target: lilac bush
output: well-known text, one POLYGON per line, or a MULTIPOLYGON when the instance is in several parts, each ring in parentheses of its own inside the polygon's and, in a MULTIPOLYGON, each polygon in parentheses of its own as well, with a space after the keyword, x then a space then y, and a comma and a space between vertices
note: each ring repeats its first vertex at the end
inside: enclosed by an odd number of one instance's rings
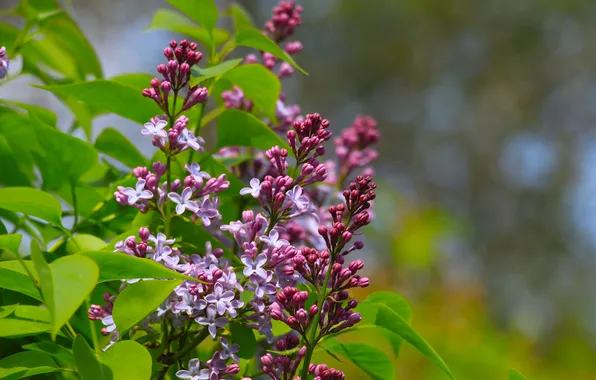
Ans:
MULTIPOLYGON (((53 92, 73 110, 76 127, 85 128, 84 114, 115 113, 139 123, 141 138, 149 138, 157 151, 150 161, 135 152, 135 147, 115 130, 103 131, 93 145, 47 126, 48 115, 22 104, 39 140, 69 145, 75 154, 56 159, 64 173, 58 173, 42 161, 52 154, 33 156, 46 192, 32 187, 0 188, 0 208, 16 213, 15 229, 34 235, 29 261, 17 254, 7 267, 15 278, 0 285, 32 299, 34 311, 45 315, 36 326, 24 325, 20 318, 6 319, 20 324, 12 338, 47 333, 74 364, 73 370, 84 380, 97 378, 87 369, 106 367, 115 374, 135 372, 127 378, 233 379, 345 379, 345 372, 317 359, 318 350, 350 359, 372 378, 393 378, 393 361, 373 344, 344 342, 341 336, 357 325, 383 330, 397 354, 402 339, 406 339, 453 377, 438 355, 410 328, 407 302, 393 292, 374 293, 362 302, 353 298, 352 289, 369 287, 371 280, 362 274, 364 264, 354 253, 364 248, 361 229, 372 223, 376 184, 371 165, 379 156, 374 147, 381 137, 374 118, 357 115, 353 124, 334 137, 330 122, 318 113, 305 113, 283 93, 281 81, 303 70, 293 60, 304 49, 301 42, 293 38, 302 22, 302 7, 292 1, 280 1, 262 30, 253 27, 244 11, 235 5, 227 12, 236 20, 235 38, 216 43, 218 10, 210 0, 196 1, 170 0, 170 4, 202 26, 192 29, 201 41, 173 40, 163 49, 164 62, 157 66, 157 76, 146 80, 143 88, 138 88, 138 75, 104 80, 100 68, 92 70, 82 61, 79 74, 95 74, 96 80, 74 77, 66 81, 41 75, 44 90, 53 92), (95 92, 122 93, 141 108, 122 108, 119 97, 95 102, 95 92), (254 52, 241 59, 226 59, 236 46, 254 48, 254 52), (110 188, 106 195, 87 205, 90 189, 110 188), (210 141, 200 132, 216 121, 217 142, 210 141), (119 161, 126 170, 98 160, 98 153, 119 161), (66 193, 52 176, 67 177, 66 193), (66 212, 50 191, 72 207, 66 212), (65 216, 73 217, 72 227, 65 227, 65 216), (25 277, 29 285, 16 286, 25 277)), ((28 352, 24 341, 22 352, 14 353, 36 373, 67 371, 47 346, 28 352)), ((17 233, 0 235, 0 247, 15 252, 13 239, 21 240, 17 233)), ((0 79, 8 73, 7 49, 0 48, 0 79)), ((165 17, 181 17, 166 9, 159 10, 153 23, 165 17)), ((9 313, 22 307, 16 302, 9 313)))

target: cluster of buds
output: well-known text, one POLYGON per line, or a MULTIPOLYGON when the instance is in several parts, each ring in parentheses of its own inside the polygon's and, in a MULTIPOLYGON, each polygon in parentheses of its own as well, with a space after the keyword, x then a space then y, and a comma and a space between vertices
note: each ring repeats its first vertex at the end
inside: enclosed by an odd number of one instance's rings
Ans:
POLYGON ((343 372, 334 368, 330 368, 324 364, 315 365, 310 363, 308 373, 310 375, 314 375, 314 380, 345 380, 345 376, 343 372))
POLYGON ((319 321, 320 333, 319 337, 328 334, 332 334, 350 327, 354 326, 362 320, 362 316, 358 313, 354 312, 353 309, 359 304, 355 299, 350 299, 347 291, 340 291, 332 294, 323 304, 319 321))
POLYGON ((253 105, 253 103, 245 98, 244 93, 238 86, 233 86, 232 90, 223 91, 221 94, 221 98, 223 99, 225 107, 231 109, 246 110, 244 111, 251 112, 253 105))
POLYGON ((0 46, 0 79, 3 79, 7 74, 9 68, 9 64, 10 62, 7 56, 6 55, 6 49, 3 45, 1 48, 0 46))
POLYGON ((324 155, 325 149, 322 144, 330 139, 332 135, 328 128, 330 124, 328 120, 322 118, 319 114, 315 113, 306 115, 305 121, 299 122, 295 122, 292 129, 287 132, 287 138, 298 164, 309 162, 315 162, 317 157, 324 155))
POLYGON ((293 1, 281 1, 278 5, 273 8, 271 20, 267 21, 265 25, 265 29, 266 31, 274 41, 278 43, 283 41, 290 36, 292 36, 296 27, 302 24, 301 13, 304 9, 293 1))
POLYGON ((224 349, 223 351, 216 351, 210 360, 202 364, 199 359, 196 358, 189 360, 187 370, 180 370, 176 372, 176 377, 183 379, 225 379, 232 378, 228 376, 240 373, 240 367, 235 363, 228 365, 226 364, 226 360, 230 357, 228 352, 224 349))
MULTIPOLYGON (((362 116, 357 116, 351 127, 344 129, 339 137, 334 139, 334 143, 336 147, 336 154, 338 158, 339 172, 339 177, 344 180, 351 174, 354 169, 365 167, 370 164, 378 158, 378 152, 370 147, 375 144, 380 140, 380 132, 377 128, 377 124, 376 120, 370 117, 362 116)), ((363 174, 368 175, 373 174, 370 168, 363 174)))
POLYGON ((294 287, 286 287, 276 295, 276 302, 273 302, 269 307, 272 319, 283 322, 297 332, 304 333, 308 327, 312 319, 318 312, 317 305, 312 305, 307 312, 305 305, 309 295, 308 291, 300 291, 294 287))
MULTIPOLYGON (((261 357, 261 360, 263 372, 271 378, 276 380, 293 378, 299 366, 302 359, 306 353, 306 347, 302 346, 295 354, 274 356, 268 353, 261 357)), ((297 336, 292 333, 290 333, 277 340, 275 347, 277 351, 285 351, 292 350, 298 347, 300 340, 297 336)))
POLYGON ((207 89, 194 86, 188 88, 182 103, 182 109, 178 111, 172 107, 172 110, 169 109, 169 97, 171 92, 177 97, 180 91, 189 86, 190 75, 192 67, 200 62, 203 53, 196 51, 197 47, 196 43, 183 40, 179 42, 172 40, 169 47, 164 49, 164 55, 168 60, 168 64, 161 64, 157 66, 157 71, 162 75, 163 79, 153 78, 150 83, 151 87, 143 90, 143 96, 153 99, 166 114, 173 117, 197 104, 207 101, 207 89))

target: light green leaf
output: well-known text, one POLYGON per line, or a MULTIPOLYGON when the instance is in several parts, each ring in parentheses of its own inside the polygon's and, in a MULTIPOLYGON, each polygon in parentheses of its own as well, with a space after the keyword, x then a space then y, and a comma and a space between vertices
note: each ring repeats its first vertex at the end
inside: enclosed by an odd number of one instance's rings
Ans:
POLYGON ((238 26, 235 36, 235 42, 237 45, 250 47, 267 52, 280 59, 286 61, 303 73, 308 75, 308 73, 301 68, 292 58, 273 41, 259 30, 247 24, 238 26))
POLYGON ((150 354, 144 346, 132 340, 127 340, 116 343, 100 356, 100 362, 108 368, 113 376, 111 380, 147 380, 151 378, 152 358, 150 354))
POLYGON ((387 306, 383 305, 380 305, 378 311, 376 323, 377 325, 385 328, 401 337, 428 358, 447 374, 451 379, 455 379, 450 370, 443 360, 439 355, 423 338, 418 335, 402 317, 387 306))
POLYGON ((37 335, 43 333, 50 332, 51 324, 32 321, 9 318, 0 319, 0 338, 17 338, 25 336, 37 335))
POLYGON ((234 3, 225 11, 225 16, 231 16, 234 21, 235 29, 237 29, 243 25, 253 26, 254 22, 251 16, 246 9, 243 8, 240 4, 234 3))
POLYGON ((0 208, 15 212, 20 212, 27 215, 34 216, 60 226, 61 224, 61 207, 59 201, 51 195, 38 189, 21 187, 12 187, 8 188, 0 188, 0 208))
POLYGON ((17 159, 17 155, 9 142, 5 136, 0 135, 0 167, 4 168, 0 172, 0 183, 9 186, 27 186, 31 184, 28 168, 23 168, 21 163, 17 159))
MULTIPOLYGON (((28 296, 41 302, 42 297, 29 276, 21 271, 10 269, 2 266, 6 264, 12 262, 10 261, 0 262, 0 288, 11 290, 28 296)), ((20 265, 17 260, 13 260, 16 264, 20 265)))
POLYGON ((116 76, 109 78, 110 82, 111 81, 117 82, 130 87, 134 88, 140 92, 144 89, 150 87, 150 82, 154 77, 148 74, 142 73, 133 73, 131 74, 124 74, 116 76))
POLYGON ((237 322, 230 322, 229 327, 231 334, 231 342, 238 344, 240 348, 237 354, 240 358, 249 359, 255 357, 256 349, 256 340, 253 329, 245 326, 237 322))
POLYGON ((514 369, 510 369, 508 374, 509 380, 527 380, 527 378, 518 371, 514 369))
POLYGON ((57 359, 61 363, 66 364, 70 366, 74 366, 74 359, 71 350, 55 343, 47 341, 42 341, 44 342, 39 342, 27 344, 21 347, 26 350, 38 352, 45 353, 57 359))
POLYGON ((41 306, 25 305, 19 305, 14 312, 14 318, 22 319, 39 322, 50 323, 50 314, 47 308, 41 306))
POLYGON ((228 109, 221 114, 218 120, 217 125, 218 141, 217 148, 232 146, 244 146, 257 148, 265 150, 277 145, 281 148, 289 149, 288 144, 259 119, 248 113, 240 110, 228 109))
POLYGON ((10 315, 16 310, 19 305, 17 304, 13 305, 10 305, 0 306, 0 319, 4 318, 10 315))
POLYGON ((82 102, 93 106, 106 112, 110 112, 139 123, 145 123, 153 116, 163 113, 153 100, 143 97, 137 89, 111 80, 98 80, 82 83, 64 85, 42 86, 36 86, 42 89, 52 92, 58 95, 69 96, 82 102))
POLYGON ((333 339, 326 342, 324 346, 327 350, 345 357, 349 359, 356 365, 368 374, 372 378, 381 380, 394 379, 394 367, 393 363, 384 352, 374 347, 361 343, 344 343, 333 339))
POLYGON ((72 255, 59 258, 50 265, 53 276, 53 283, 54 296, 53 307, 48 306, 52 319, 52 336, 55 336, 60 328, 68 321, 88 296, 96 285, 99 274, 99 270, 94 261, 87 257, 79 255, 72 255))
POLYGON ((190 18, 208 30, 212 30, 216 27, 218 16, 218 11, 216 6, 212 0, 194 0, 190 1, 186 0, 167 0, 167 2, 185 14, 190 18))
POLYGON ((138 166, 143 166, 147 165, 147 160, 131 142, 122 134, 118 130, 111 128, 106 128, 99 135, 95 143, 97 150, 105 154, 118 160, 130 168, 134 168, 138 166))
MULTIPOLYGON (((155 13, 152 22, 147 28, 147 30, 153 30, 160 29, 173 31, 173 32, 185 35, 196 41, 203 43, 206 47, 210 48, 212 44, 212 40, 210 36, 207 28, 199 27, 193 22, 186 17, 175 11, 168 9, 158 9, 155 13)), ((219 46, 229 40, 230 34, 226 30, 220 29, 213 29, 213 42, 215 46, 219 46)))
POLYGON ((48 125, 52 126, 56 126, 57 122, 57 117, 55 113, 43 107, 31 104, 25 103, 4 99, 0 99, 0 104, 4 104, 12 108, 15 107, 26 111, 30 117, 33 116, 48 125))
POLYGON ((265 115, 271 120, 276 120, 276 104, 279 99, 281 88, 280 80, 277 76, 260 64, 248 64, 236 67, 226 72, 221 79, 229 82, 241 88, 246 98, 250 100, 254 103, 257 110, 262 109, 265 115))
POLYGON ((194 86, 207 79, 219 76, 225 73, 239 65, 242 61, 242 59, 231 59, 223 62, 217 65, 205 68, 193 68, 192 71, 196 77, 192 78, 190 82, 191 86, 194 86))
POLYGON ((88 257, 96 263, 100 270, 98 283, 109 281, 118 280, 146 278, 157 279, 176 279, 198 281, 197 279, 182 274, 167 268, 152 260, 132 256, 118 252, 93 251, 83 252, 79 254, 88 257))
POLYGON ((163 303, 173 290, 177 286, 183 281, 179 280, 171 280, 165 281, 152 280, 148 281, 139 281, 126 287, 119 295, 114 303, 113 318, 116 326, 121 335, 144 319, 148 315, 155 311, 163 303))
POLYGON ((59 371, 60 369, 49 354, 40 352, 27 351, 29 352, 20 352, 4 358, 0 360, 0 379, 8 378, 14 380, 41 374, 59 371))
MULTIPOLYGON (((57 308, 55 301, 55 296, 54 281, 51 268, 46 262, 41 250, 32 250, 31 254, 31 258, 35 267, 37 275, 39 279, 39 285, 44 302, 50 313, 50 317, 52 321, 52 326, 56 326, 54 322, 57 308)), ((56 339, 54 331, 58 331, 53 329, 52 330, 52 340, 56 339)))
POLYGON ((5 249, 3 250, 8 250, 10 252, 17 254, 21 243, 22 237, 20 234, 9 234, 7 235, 0 235, 0 250, 5 249))
POLYGON ((97 355, 90 347, 82 335, 77 335, 73 343, 72 351, 78 372, 82 380, 107 380, 112 378, 104 375, 104 371, 98 359, 97 355))
POLYGON ((67 246, 67 253, 76 253, 81 251, 98 250, 102 249, 107 245, 104 241, 92 235, 84 234, 78 234, 68 241, 67 246))

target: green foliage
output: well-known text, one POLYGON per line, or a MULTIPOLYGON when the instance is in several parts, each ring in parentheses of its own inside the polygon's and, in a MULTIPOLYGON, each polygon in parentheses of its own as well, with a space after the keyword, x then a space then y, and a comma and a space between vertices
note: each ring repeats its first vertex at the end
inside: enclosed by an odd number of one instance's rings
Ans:
POLYGON ((284 141, 265 124, 254 116, 248 113, 237 110, 230 109, 223 112, 218 119, 217 127, 218 133, 218 147, 231 146, 243 146, 264 149, 277 145, 283 148, 289 148, 288 144, 284 141))
POLYGON ((362 343, 345 343, 335 340, 330 340, 325 344, 325 348, 333 353, 338 354, 347 358, 367 373, 371 378, 381 380, 394 378, 394 367, 392 362, 384 352, 372 346, 362 343))
POLYGON ((0 379, 6 378, 15 379, 27 378, 31 376, 59 371, 60 369, 49 354, 41 352, 28 351, 30 352, 20 352, 4 358, 0 360, 0 379))
POLYGON ((61 225, 61 206, 58 200, 51 195, 40 190, 30 188, 10 187, 10 188, 0 188, 0 208, 11 211, 18 212, 28 215, 37 217, 59 226, 61 225))
POLYGON ((95 143, 95 147, 98 151, 118 160, 130 168, 133 168, 139 166, 143 166, 147 164, 147 160, 129 140, 117 130, 112 128, 105 128, 97 138, 95 143))
POLYGON ((230 325, 231 338, 231 342, 239 345, 240 349, 237 354, 241 358, 245 359, 249 359, 254 357, 256 352, 256 339, 254 334, 253 329, 247 327, 241 324, 233 321, 230 325))

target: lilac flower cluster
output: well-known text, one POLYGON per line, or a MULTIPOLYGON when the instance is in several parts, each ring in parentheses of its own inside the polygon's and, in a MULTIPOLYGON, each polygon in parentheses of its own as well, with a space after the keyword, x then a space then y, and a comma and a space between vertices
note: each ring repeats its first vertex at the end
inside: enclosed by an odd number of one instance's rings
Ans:
POLYGON ((7 74, 9 68, 9 64, 10 62, 6 54, 6 49, 4 46, 0 47, 0 79, 3 79, 7 74))
POLYGON ((238 345, 236 344, 229 345, 225 338, 221 338, 220 343, 223 349, 215 352, 210 360, 202 364, 199 359, 191 359, 188 364, 187 370, 180 370, 176 372, 176 376, 181 379, 201 380, 222 379, 232 379, 231 375, 239 373, 240 369, 237 363, 239 363, 239 359, 236 353, 238 350, 238 345), (230 359, 236 363, 234 363, 229 365, 225 363, 230 359))

